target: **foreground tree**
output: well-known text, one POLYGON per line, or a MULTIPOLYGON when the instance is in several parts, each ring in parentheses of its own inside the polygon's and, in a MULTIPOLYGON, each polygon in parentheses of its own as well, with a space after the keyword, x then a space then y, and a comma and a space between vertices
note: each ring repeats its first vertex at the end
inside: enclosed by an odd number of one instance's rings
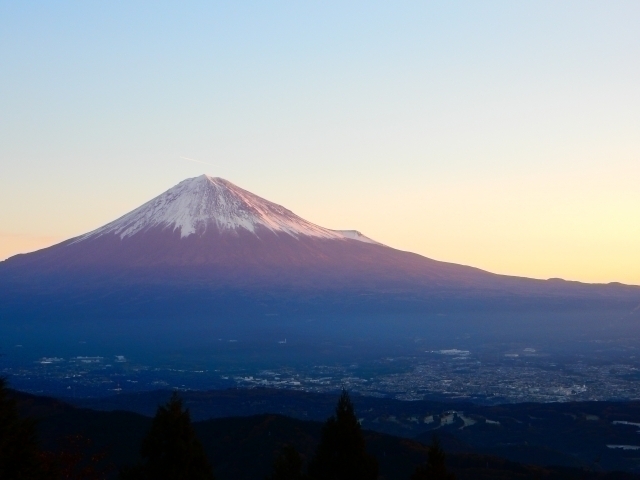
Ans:
POLYGON ((309 465, 309 477, 314 480, 375 480, 378 475, 378 467, 376 459, 367 453, 364 437, 359 423, 354 412, 354 408, 347 391, 344 389, 335 410, 335 415, 329 418, 323 427, 321 440, 314 457, 309 465))
POLYGON ((446 466, 446 456, 436 436, 434 436, 431 446, 429 448, 428 456, 426 464, 418 466, 412 475, 411 480, 455 480, 455 475, 447 471, 446 466))
POLYGON ((5 379, 0 378, 0 479, 23 480, 101 480, 107 478, 110 471, 110 465, 105 464, 106 453, 89 453, 91 442, 80 435, 73 435, 64 439, 60 449, 53 451, 41 451, 37 442, 36 422, 30 418, 22 418, 19 414, 17 402, 10 396, 5 379))
POLYGON ((307 478, 303 473, 303 461, 297 450, 292 445, 286 445, 276 459, 273 466, 273 474, 266 480, 303 480, 307 478))
POLYGON ((5 379, 0 377, 0 479, 35 479, 44 478, 41 456, 38 448, 35 424, 33 420, 20 417, 16 401, 10 398, 5 379))
POLYGON ((45 478, 49 479, 80 480, 106 480, 116 467, 108 460, 106 451, 96 451, 91 440, 79 434, 64 437, 60 439, 59 448, 54 451, 44 451, 40 454, 45 474, 45 478))
POLYGON ((214 480, 213 474, 202 445, 198 439, 191 423, 189 411, 184 409, 182 402, 175 391, 172 397, 166 405, 159 407, 148 434, 143 440, 140 453, 143 459, 143 464, 121 471, 121 478, 125 479, 166 480, 214 480))

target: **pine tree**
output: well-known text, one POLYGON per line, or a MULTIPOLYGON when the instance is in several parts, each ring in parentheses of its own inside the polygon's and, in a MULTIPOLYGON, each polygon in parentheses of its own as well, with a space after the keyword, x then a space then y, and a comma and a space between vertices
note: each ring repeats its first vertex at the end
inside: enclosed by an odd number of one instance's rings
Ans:
POLYGON ((143 464, 121 472, 121 478, 126 479, 181 480, 213 480, 213 474, 202 445, 197 438, 190 419, 189 411, 184 409, 182 401, 175 392, 167 404, 158 408, 150 429, 141 446, 141 455, 143 459, 143 464))
POLYGON ((292 445, 286 445, 282 450, 276 459, 273 466, 273 474, 266 480, 303 480, 307 477, 303 473, 303 461, 297 450, 292 445))
POLYGON ((375 480, 378 475, 378 468, 377 461, 367 453, 364 437, 359 423, 354 412, 354 408, 347 391, 344 389, 335 410, 335 415, 329 418, 323 427, 321 440, 314 457, 309 465, 309 476, 314 480, 375 480))
POLYGON ((433 438, 432 444, 429 448, 428 456, 426 464, 418 466, 412 475, 411 480, 455 480, 455 475, 447 471, 446 466, 446 457, 438 439, 435 435, 433 438))
POLYGON ((0 479, 35 479, 44 478, 40 452, 38 448, 35 424, 33 420, 20 417, 16 401, 9 397, 9 393, 6 387, 6 382, 5 378, 0 378, 0 479))

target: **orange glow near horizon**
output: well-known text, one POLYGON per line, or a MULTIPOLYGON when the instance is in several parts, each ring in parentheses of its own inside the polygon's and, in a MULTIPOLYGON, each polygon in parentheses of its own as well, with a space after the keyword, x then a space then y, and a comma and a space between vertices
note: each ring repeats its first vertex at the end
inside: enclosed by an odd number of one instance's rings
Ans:
MULTIPOLYGON (((438 260, 472 266, 496 273, 545 279, 555 277, 586 282, 640 284, 640 222, 630 220, 638 217, 640 197, 635 187, 636 169, 632 168, 625 172, 624 181, 592 170, 557 172, 554 177, 538 174, 518 175, 448 182, 436 179, 428 183, 421 183, 420 179, 394 183, 385 179, 351 188, 337 187, 328 199, 314 184, 306 191, 288 191, 277 185, 238 185, 290 209, 304 218, 327 228, 359 230, 364 234, 391 247, 414 252, 438 260)), ((155 195, 126 200, 122 198, 101 210, 89 203, 74 202, 62 225, 51 218, 50 231, 37 235, 0 233, 0 258, 44 248, 97 227, 131 210, 155 195)))
POLYGON ((0 260, 3 260, 12 256, 19 254, 32 252, 58 243, 65 239, 52 236, 45 236, 18 234, 0 233, 0 260))

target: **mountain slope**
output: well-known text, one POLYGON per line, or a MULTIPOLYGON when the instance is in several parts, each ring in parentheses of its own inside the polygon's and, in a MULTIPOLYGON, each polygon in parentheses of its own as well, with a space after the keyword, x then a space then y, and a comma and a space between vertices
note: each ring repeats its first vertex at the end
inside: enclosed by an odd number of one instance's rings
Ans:
POLYGON ((640 304, 640 288, 618 285, 591 285, 555 280, 545 281, 498 275, 470 267, 437 261, 382 245, 355 231, 330 230, 306 221, 285 208, 261 198, 222 179, 204 175, 184 181, 126 215, 91 232, 39 251, 13 257, 0 263, 0 314, 12 315, 44 305, 48 308, 102 311, 149 313, 150 308, 167 311, 205 310, 224 304, 232 308, 236 305, 291 305, 337 306, 357 310, 361 307, 392 310, 399 308, 425 309, 432 305, 478 304, 487 301, 504 305, 552 303, 589 306, 595 303, 618 304, 628 308, 640 304))

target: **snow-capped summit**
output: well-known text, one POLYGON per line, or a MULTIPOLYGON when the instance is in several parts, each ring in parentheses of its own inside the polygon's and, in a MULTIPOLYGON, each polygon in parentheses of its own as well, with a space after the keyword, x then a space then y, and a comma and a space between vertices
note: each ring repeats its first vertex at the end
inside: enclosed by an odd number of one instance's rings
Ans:
POLYGON ((203 175, 185 180, 131 212, 108 224, 76 239, 79 242, 113 233, 123 239, 151 229, 158 228, 172 232, 179 232, 181 238, 214 232, 221 233, 238 233, 241 229, 259 236, 261 232, 283 233, 296 238, 303 236, 343 240, 347 239, 370 243, 378 243, 353 230, 341 231, 324 228, 307 221, 285 208, 251 193, 222 178, 203 175))
POLYGON ((333 263, 344 264, 340 258, 350 250, 374 260, 369 247, 389 249, 354 230, 330 230, 303 219, 284 207, 264 199, 221 178, 202 175, 187 179, 121 217, 97 229, 48 248, 9 262, 15 265, 22 262, 39 264, 38 268, 51 270, 96 268, 115 269, 170 267, 216 268, 219 274, 223 269, 233 275, 250 270, 294 268, 317 268, 330 269, 333 263))

